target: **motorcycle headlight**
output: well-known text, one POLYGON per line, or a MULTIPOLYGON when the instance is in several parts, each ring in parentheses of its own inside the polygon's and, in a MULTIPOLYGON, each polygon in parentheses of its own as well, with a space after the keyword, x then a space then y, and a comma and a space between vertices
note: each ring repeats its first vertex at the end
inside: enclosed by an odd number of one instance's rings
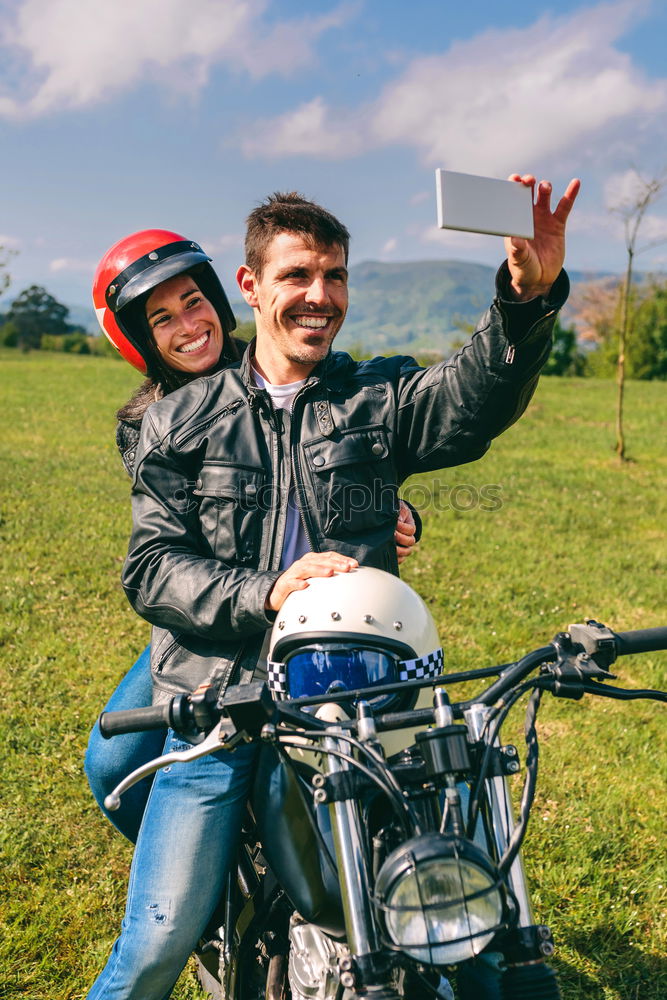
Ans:
POLYGON ((375 900, 385 932, 393 944, 417 961, 435 965, 455 964, 478 955, 503 925, 504 898, 501 880, 490 858, 471 842, 440 834, 428 834, 410 840, 390 854, 383 864, 376 881, 375 900))

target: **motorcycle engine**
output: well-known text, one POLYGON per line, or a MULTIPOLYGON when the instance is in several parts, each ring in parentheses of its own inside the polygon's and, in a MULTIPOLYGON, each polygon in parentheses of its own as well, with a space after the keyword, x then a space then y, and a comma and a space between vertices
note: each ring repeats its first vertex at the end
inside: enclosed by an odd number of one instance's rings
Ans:
MULTIPOLYGON (((288 976, 293 1000, 329 1000, 336 995, 339 982, 339 960, 348 954, 347 947, 334 941, 313 924, 306 923, 298 914, 293 914, 290 923, 289 937, 290 941, 288 976)), ((346 990, 342 997, 350 995, 346 990)))

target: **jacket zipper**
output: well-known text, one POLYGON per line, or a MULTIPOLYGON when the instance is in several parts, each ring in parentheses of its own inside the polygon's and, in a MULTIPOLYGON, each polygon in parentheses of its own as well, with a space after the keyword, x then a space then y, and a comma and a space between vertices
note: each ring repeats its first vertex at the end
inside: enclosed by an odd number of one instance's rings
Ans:
POLYGON ((180 643, 180 638, 182 633, 174 633, 172 640, 166 648, 161 654, 156 664, 155 671, 156 675, 160 675, 167 660, 171 655, 174 650, 180 643))
MULTIPOLYGON (((272 398, 267 394, 269 405, 271 409, 272 418, 270 423, 273 434, 272 449, 272 457, 274 485, 280 495, 282 479, 282 414, 274 408, 272 398)), ((276 538, 282 503, 274 504, 272 513, 271 540, 270 548, 265 569, 272 569, 276 553, 276 538)))
POLYGON ((291 433, 291 440, 290 444, 292 477, 295 484, 295 495, 302 525, 312 551, 320 551, 306 516, 304 504, 305 491, 297 446, 296 446, 294 429, 297 422, 295 418, 297 405, 308 385, 304 385, 295 398, 292 410, 291 433))

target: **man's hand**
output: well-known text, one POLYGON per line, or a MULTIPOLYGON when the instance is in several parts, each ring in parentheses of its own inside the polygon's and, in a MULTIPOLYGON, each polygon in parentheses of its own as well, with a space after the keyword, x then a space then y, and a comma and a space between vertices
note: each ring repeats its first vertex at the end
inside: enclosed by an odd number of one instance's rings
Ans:
MULTIPOLYGON (((551 213, 550 202, 552 187, 550 182, 542 180, 537 186, 537 195, 533 205, 534 237, 531 241, 517 237, 506 237, 505 244, 511 278, 511 288, 517 300, 524 301, 547 294, 562 269, 565 253, 565 230, 566 222, 580 188, 580 181, 574 178, 569 184, 555 211, 551 213)), ((535 176, 513 174, 508 179, 525 185, 534 192, 536 183, 535 176)))
POLYGON ((318 577, 331 577, 336 572, 347 572, 358 567, 358 561, 335 552, 328 551, 320 553, 312 552, 308 553, 291 565, 275 582, 266 600, 266 608, 277 612, 291 592, 298 590, 303 590, 308 587, 307 578, 318 577))
POLYGON ((394 536, 396 544, 398 563, 400 564, 413 553, 416 540, 415 536, 416 532, 416 526, 411 508, 401 499, 400 504, 399 515, 394 536))

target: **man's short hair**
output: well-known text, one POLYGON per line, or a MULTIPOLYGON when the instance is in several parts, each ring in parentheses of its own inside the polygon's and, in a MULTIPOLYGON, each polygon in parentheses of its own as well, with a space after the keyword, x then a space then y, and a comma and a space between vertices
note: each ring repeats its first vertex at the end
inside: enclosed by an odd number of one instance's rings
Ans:
POLYGON ((248 215, 245 245, 246 265, 260 278, 266 261, 268 246, 277 235, 284 232, 298 234, 315 246, 341 245, 347 264, 350 234, 346 227, 333 215, 316 203, 306 199, 297 192, 275 192, 248 215))

